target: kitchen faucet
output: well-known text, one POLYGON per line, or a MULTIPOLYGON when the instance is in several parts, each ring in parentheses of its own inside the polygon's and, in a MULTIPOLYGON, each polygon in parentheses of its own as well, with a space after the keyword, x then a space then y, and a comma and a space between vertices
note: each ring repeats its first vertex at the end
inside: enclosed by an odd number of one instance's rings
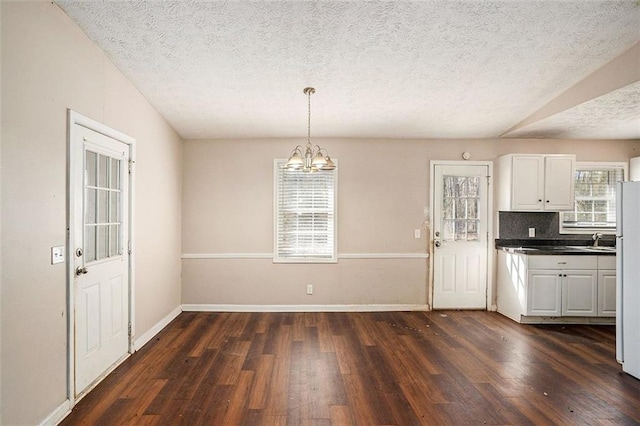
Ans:
POLYGON ((594 233, 592 236, 593 243, 593 247, 598 247, 599 243, 599 240, 602 238, 603 234, 601 233, 594 233))

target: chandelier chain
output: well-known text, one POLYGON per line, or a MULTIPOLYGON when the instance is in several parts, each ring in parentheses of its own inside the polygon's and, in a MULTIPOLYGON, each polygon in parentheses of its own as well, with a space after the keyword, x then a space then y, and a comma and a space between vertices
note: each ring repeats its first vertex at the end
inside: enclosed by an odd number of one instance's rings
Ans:
POLYGON ((311 145, 310 138, 311 118, 311 106, 310 99, 312 93, 314 93, 310 90, 307 91, 308 99, 308 137, 307 144, 309 148, 311 145))

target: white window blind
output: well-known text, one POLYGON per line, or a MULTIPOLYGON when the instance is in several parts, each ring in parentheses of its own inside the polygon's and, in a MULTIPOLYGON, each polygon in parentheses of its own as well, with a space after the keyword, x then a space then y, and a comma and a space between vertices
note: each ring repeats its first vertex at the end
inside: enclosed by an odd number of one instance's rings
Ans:
POLYGON ((623 165, 603 163, 599 165, 577 165, 575 173, 575 201, 573 210, 561 213, 561 232, 566 233, 594 232, 599 231, 614 233, 616 226, 616 183, 625 179, 625 169, 623 165))
POLYGON ((310 173, 301 171, 282 169, 287 160, 276 160, 274 170, 275 201, 274 199, 275 233, 274 262, 335 262, 337 258, 336 253, 336 214, 337 170, 310 173))

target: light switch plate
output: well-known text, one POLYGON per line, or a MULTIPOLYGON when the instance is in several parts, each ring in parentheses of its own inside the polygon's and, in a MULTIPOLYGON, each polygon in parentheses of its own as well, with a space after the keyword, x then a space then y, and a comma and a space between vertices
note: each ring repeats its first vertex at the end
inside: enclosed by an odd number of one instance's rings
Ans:
POLYGON ((421 237, 421 230, 419 229, 415 229, 414 232, 414 238, 416 239, 420 239, 421 237))
POLYGON ((65 256, 64 251, 65 247, 63 246, 56 246, 51 248, 51 265, 55 264, 64 263, 65 259, 65 256))
POLYGON ((535 237, 535 228, 530 228, 528 229, 529 233, 529 237, 535 237))

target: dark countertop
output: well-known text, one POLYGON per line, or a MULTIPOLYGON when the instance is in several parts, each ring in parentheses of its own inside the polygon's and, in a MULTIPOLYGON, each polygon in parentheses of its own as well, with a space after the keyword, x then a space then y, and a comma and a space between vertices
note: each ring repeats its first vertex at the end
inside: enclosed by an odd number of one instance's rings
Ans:
POLYGON ((513 253, 532 255, 597 255, 616 256, 615 246, 601 244, 597 247, 592 246, 591 241, 584 240, 501 240, 499 239, 495 241, 495 248, 513 253))

